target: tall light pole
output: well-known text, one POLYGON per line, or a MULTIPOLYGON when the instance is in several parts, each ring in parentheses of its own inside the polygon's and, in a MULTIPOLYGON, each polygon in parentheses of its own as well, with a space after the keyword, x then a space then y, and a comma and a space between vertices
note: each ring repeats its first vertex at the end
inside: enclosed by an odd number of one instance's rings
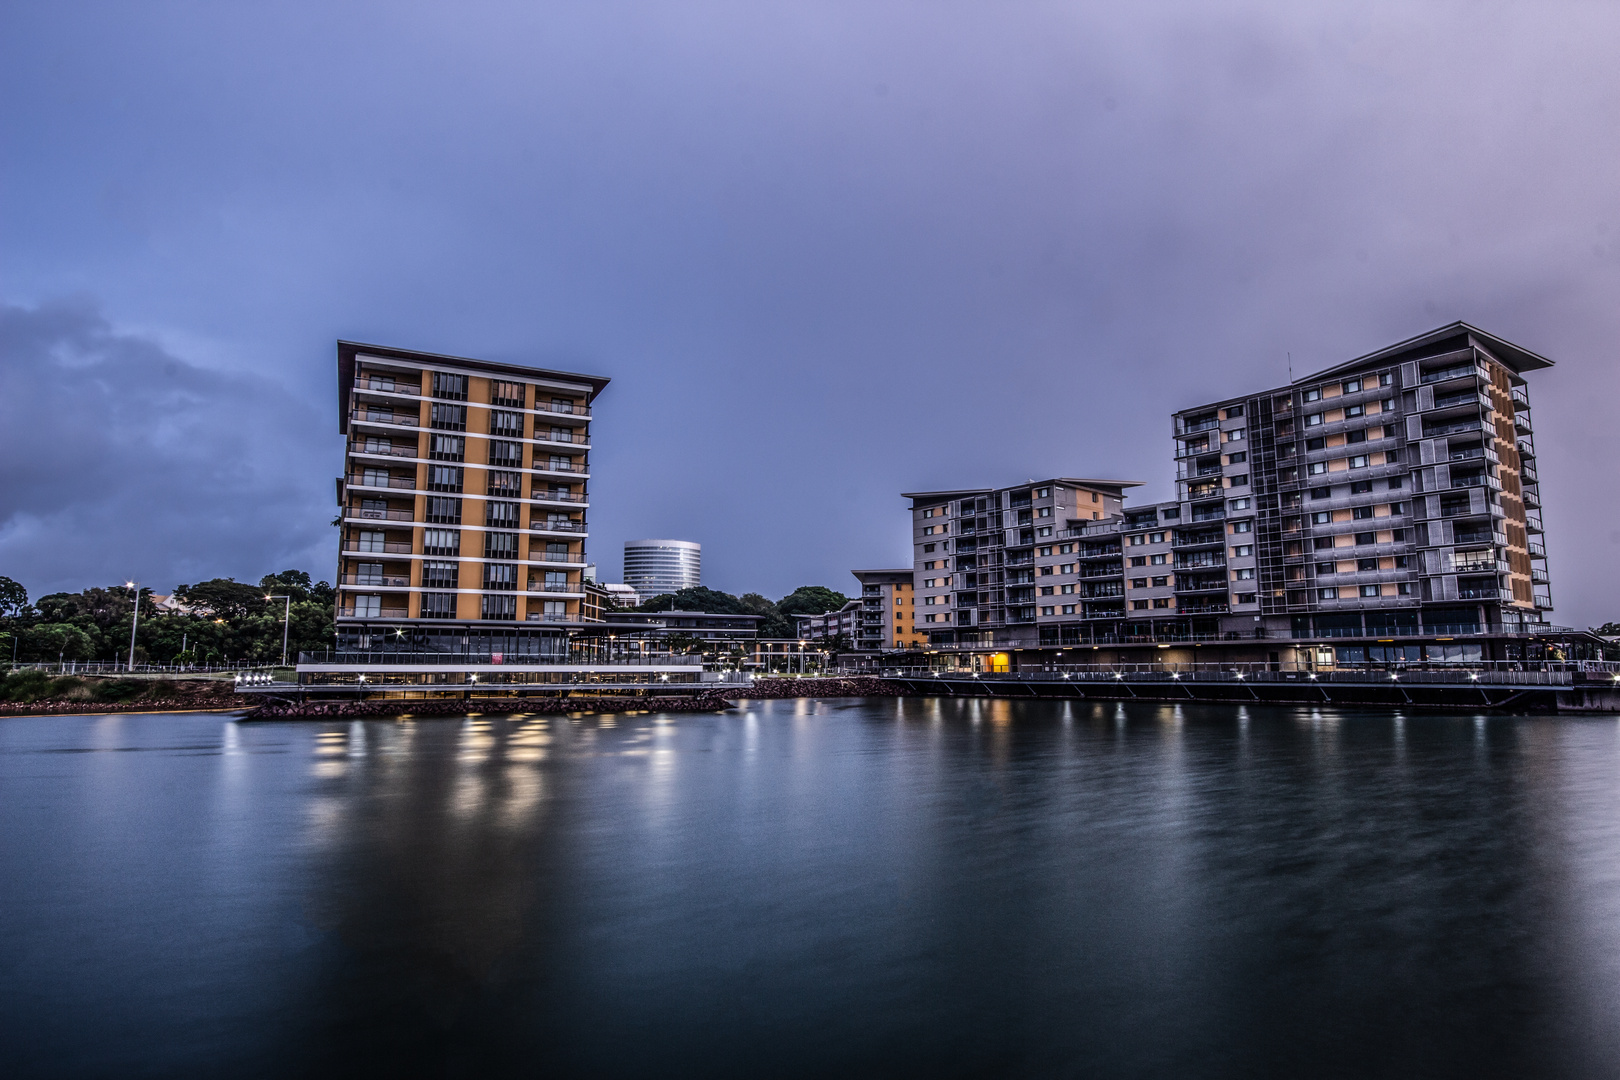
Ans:
POLYGON ((281 596, 265 595, 267 601, 279 598, 286 600, 284 615, 284 635, 282 659, 282 668, 287 666, 288 638, 290 623, 290 605, 291 595, 287 594, 281 596))
POLYGON ((136 639, 136 629, 138 625, 139 591, 138 583, 130 581, 125 584, 131 589, 134 598, 132 618, 132 626, 127 668, 129 672, 133 673, 134 654, 136 639))

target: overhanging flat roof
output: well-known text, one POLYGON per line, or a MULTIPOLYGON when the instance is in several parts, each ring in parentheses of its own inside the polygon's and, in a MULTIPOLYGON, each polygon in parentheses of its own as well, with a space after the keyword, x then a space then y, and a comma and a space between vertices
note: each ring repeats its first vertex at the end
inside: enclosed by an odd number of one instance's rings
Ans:
POLYGON ((610 382, 610 378, 529 366, 483 360, 342 340, 337 341, 338 358, 338 401, 341 432, 347 433, 347 414, 348 394, 354 380, 356 358, 359 354, 424 366, 463 369, 484 374, 513 376, 524 379, 551 380, 579 385, 587 389, 587 401, 593 401, 610 382))
POLYGON ((1466 339, 1468 344, 1477 345, 1519 374, 1555 366, 1553 361, 1460 320, 1352 360, 1294 380, 1298 382, 1311 381, 1363 368, 1388 364, 1403 354, 1459 338, 1466 339))
POLYGON ((979 495, 1012 488, 1054 483, 1097 489, 1111 489, 1121 494, 1125 488, 1142 486, 1144 482, 1106 479, 1055 477, 1042 480, 1034 480, 1016 484, 1005 485, 1000 488, 984 488, 902 493, 900 497, 910 499, 936 499, 957 497, 967 495, 979 495))

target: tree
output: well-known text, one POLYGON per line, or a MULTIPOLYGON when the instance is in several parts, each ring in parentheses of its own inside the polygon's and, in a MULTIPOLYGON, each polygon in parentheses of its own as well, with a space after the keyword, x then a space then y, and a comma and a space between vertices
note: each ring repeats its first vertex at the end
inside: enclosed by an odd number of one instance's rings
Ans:
POLYGON ((703 612, 713 614, 747 614, 736 596, 699 586, 680 590, 673 594, 661 594, 644 602, 637 610, 645 612, 655 612, 675 610, 703 612))
POLYGON ((9 618, 20 618, 28 605, 28 596, 25 588, 19 583, 8 577, 0 576, 0 617, 9 618))
POLYGON ((301 570, 291 569, 275 574, 267 575, 260 580, 259 587, 265 594, 290 595, 296 601, 309 600, 312 587, 310 574, 301 570))
POLYGON ((777 612, 785 616, 809 614, 816 615, 838 610, 848 604, 848 598, 843 594, 822 586, 802 586, 776 604, 777 612))
POLYGON ((229 620, 238 620, 263 611, 267 606, 262 587, 237 582, 231 578, 217 578, 197 584, 177 586, 175 593, 176 599, 201 611, 229 620))

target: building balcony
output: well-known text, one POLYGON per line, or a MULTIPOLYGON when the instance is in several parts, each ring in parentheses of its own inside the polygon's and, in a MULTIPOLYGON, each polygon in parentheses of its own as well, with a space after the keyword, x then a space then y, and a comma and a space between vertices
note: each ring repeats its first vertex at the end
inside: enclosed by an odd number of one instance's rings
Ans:
POLYGON ((1124 568, 1118 564, 1110 567, 1102 567, 1090 566, 1084 567, 1078 576, 1082 580, 1116 577, 1121 577, 1124 573, 1124 568))
POLYGON ((411 490, 415 490, 417 486, 415 478, 373 476, 368 478, 363 474, 351 474, 347 481, 348 486, 357 488, 411 490))
POLYGON ((1441 394, 1436 394, 1433 401, 1433 408, 1437 410, 1449 408, 1460 405, 1469 405, 1479 407, 1490 407, 1491 403, 1488 395, 1477 388, 1467 388, 1462 390, 1441 394))
POLYGON ((391 521, 414 522, 415 518, 414 511, 408 510, 350 508, 345 509, 344 520, 362 523, 381 520, 391 521))
POLYGON ((1469 587, 1459 587, 1457 594, 1457 599, 1470 600, 1495 600, 1503 597, 1503 590, 1497 587, 1471 586, 1469 587))
POLYGON ((531 611, 526 614, 525 621, 552 624, 578 624, 584 621, 580 614, 547 614, 543 612, 535 612, 531 611))
POLYGON ((1420 373, 1420 383, 1425 385, 1443 382, 1461 378, 1488 378, 1487 373, 1478 365, 1471 362, 1432 371, 1420 373))
POLYGON ((533 594, 543 594, 575 597, 584 595, 582 586, 574 583, 558 583, 530 582, 523 591, 533 594))
POLYGON ((588 496, 583 493, 576 494, 571 492, 555 493, 540 491, 534 491, 530 498, 533 503, 544 505, 555 505, 588 506, 588 496))
POLYGON ((584 554, 567 553, 531 552, 529 561, 560 564, 582 567, 586 564, 584 554))
POLYGON ((560 521, 532 520, 529 528, 530 532, 542 533, 587 535, 587 523, 577 521, 560 521))
POLYGON ((1441 420, 1424 423, 1422 438, 1435 438, 1471 432, 1486 432, 1491 430, 1483 423, 1477 419, 1459 420, 1441 420))
POLYGON ((590 417, 592 413, 589 407, 575 404, 557 404, 537 401, 534 412, 579 417, 590 417))
POLYGON ((395 458, 416 458, 418 448, 414 442, 408 445, 391 445, 387 447, 376 446, 368 447, 362 440, 349 443, 348 453, 352 456, 382 457, 395 458))
POLYGON ((1544 543, 1536 541, 1528 541, 1528 550, 1531 558, 1536 559, 1546 559, 1547 555, 1544 543))
POLYGON ((588 479, 589 475, 587 467, 568 464, 546 462, 546 463, 536 460, 531 467, 531 471, 538 473, 557 475, 565 475, 573 478, 588 479))
POLYGON ((356 373, 353 384, 354 389, 383 394, 400 394, 420 397, 422 392, 419 381, 414 383, 396 376, 378 374, 366 372, 356 373))
POLYGON ((1185 548, 1214 546, 1225 545, 1225 533, 1223 529, 1217 530, 1202 531, 1195 533, 1184 533, 1178 532, 1175 536, 1172 543, 1173 548, 1185 548))
POLYGON ((345 574, 339 576, 338 584, 343 587, 382 588, 410 588, 410 576, 345 574))
POLYGON ((341 551, 365 554, 411 554, 414 546, 409 542, 361 540, 352 540, 344 540, 341 545, 341 551))
POLYGON ((1543 568, 1533 568, 1530 575, 1533 582, 1540 584, 1550 584, 1550 578, 1547 570, 1543 568))
POLYGON ((1219 425, 1219 418, 1212 418, 1195 423, 1188 424, 1178 433, 1178 437, 1183 437, 1217 429, 1219 425))
POLYGON ((396 411, 360 408, 352 410, 349 415, 350 422, 394 426, 421 427, 421 418, 419 413, 400 413, 396 411))

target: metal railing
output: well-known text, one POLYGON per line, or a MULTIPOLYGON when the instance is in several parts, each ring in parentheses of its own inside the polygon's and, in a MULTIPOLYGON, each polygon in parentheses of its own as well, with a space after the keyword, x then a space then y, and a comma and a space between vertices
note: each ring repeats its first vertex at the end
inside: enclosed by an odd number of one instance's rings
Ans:
POLYGON ((353 455, 374 456, 413 457, 417 455, 418 447, 410 446, 368 447, 361 443, 350 442, 349 452, 353 455))
POLYGON ((380 477, 367 477, 363 474, 351 474, 347 480, 348 485, 356 487, 385 488, 415 490, 417 485, 414 478, 380 477))
POLYGON ((347 540, 342 543, 341 550, 348 552, 356 552, 366 554, 412 554, 412 544, 408 542, 347 540))
POLYGON ((537 521, 532 521, 529 527, 531 531, 570 533, 584 533, 588 531, 585 522, 563 521, 537 521))
POLYGON ((348 586, 373 587, 410 587, 410 580, 409 576, 339 574, 338 584, 348 586))
POLYGON ((398 415, 392 411, 362 410, 357 409, 350 412, 349 417, 351 421, 418 427, 421 419, 420 414, 407 414, 403 416, 398 415))
POLYGON ((422 392, 420 386, 403 383, 394 378, 385 379, 375 376, 363 374, 357 374, 353 385, 357 389, 381 393, 396 393, 421 396, 422 392), (393 385, 381 385, 386 381, 393 385))
POLYGON ((352 519, 404 521, 412 523, 415 519, 413 511, 399 510, 356 509, 351 507, 347 509, 346 517, 352 519))
POLYGON ((1430 384, 1468 376, 1485 377, 1485 372, 1478 365, 1471 363, 1420 373, 1420 384, 1430 384))
POLYGON ((576 494, 568 492, 559 493, 541 492, 532 492, 530 497, 532 501, 543 502, 578 503, 584 503, 588 501, 587 496, 583 494, 576 494))

